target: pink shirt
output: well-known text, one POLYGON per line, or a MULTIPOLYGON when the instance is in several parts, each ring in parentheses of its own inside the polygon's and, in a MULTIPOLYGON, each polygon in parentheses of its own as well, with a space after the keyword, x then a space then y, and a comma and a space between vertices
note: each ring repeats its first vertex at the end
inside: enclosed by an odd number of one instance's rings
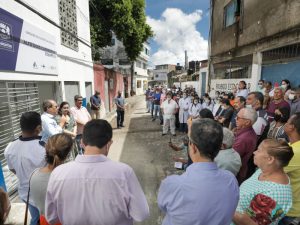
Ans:
POLYGON ((76 106, 75 106, 71 108, 70 111, 72 114, 77 123, 77 134, 82 134, 83 132, 84 125, 89 121, 91 120, 91 117, 89 113, 86 108, 82 106, 79 110, 76 106))
POLYGON ((133 220, 142 221, 149 216, 149 208, 144 194, 133 170, 126 164, 112 161, 103 155, 78 155, 75 160, 57 167, 52 173, 48 185, 45 207, 46 207, 46 218, 51 225, 59 221, 63 224, 74 225, 82 225, 86 224, 91 225, 133 225, 133 220))

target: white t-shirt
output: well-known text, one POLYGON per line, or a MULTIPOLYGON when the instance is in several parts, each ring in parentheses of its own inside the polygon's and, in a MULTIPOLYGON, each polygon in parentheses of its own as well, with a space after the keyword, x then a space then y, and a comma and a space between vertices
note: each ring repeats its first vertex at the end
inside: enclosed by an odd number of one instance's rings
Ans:
POLYGON ((162 103, 161 107, 163 108, 164 116, 167 119, 171 119, 169 118, 175 117, 174 113, 177 108, 179 107, 177 103, 172 99, 170 100, 166 100, 162 103))
POLYGON ((236 94, 237 97, 240 96, 244 97, 246 99, 248 95, 248 90, 246 89, 240 89, 242 90, 238 90, 236 94))
MULTIPOLYGON (((4 154, 7 161, 8 166, 10 170, 15 170, 19 181, 18 189, 19 197, 26 202, 29 185, 29 179, 33 171, 37 168, 43 167, 46 165, 45 156, 46 152, 44 147, 39 144, 40 138, 24 138, 20 137, 20 138, 8 144, 5 150, 4 154)), ((30 203, 34 205, 32 201, 30 198, 30 203)))

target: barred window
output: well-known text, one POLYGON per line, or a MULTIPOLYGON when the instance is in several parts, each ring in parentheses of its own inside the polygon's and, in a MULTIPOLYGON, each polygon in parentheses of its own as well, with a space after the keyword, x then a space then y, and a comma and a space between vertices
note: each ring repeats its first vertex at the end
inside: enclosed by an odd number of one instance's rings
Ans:
MULTIPOLYGON (((59 0, 59 10, 60 22, 60 26, 67 30, 74 35, 77 36, 77 25, 76 4, 76 0, 59 0)), ((61 30, 61 44, 76 51, 78 51, 78 40, 65 31, 61 30)))

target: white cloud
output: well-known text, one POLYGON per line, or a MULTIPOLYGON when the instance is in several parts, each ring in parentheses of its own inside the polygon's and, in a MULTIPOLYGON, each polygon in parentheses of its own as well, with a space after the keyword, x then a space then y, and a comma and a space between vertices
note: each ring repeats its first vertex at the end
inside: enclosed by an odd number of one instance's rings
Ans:
POLYGON ((189 61, 194 60, 198 60, 207 59, 208 41, 203 38, 200 33, 196 29, 196 24, 201 20, 202 16, 202 10, 196 10, 190 14, 185 14, 182 10, 175 8, 167 8, 163 13, 160 19, 157 20, 147 16, 147 22, 152 28, 155 34, 154 41, 159 45, 158 51, 152 54, 151 60, 154 65, 171 63, 170 64, 182 63, 180 64, 183 65, 184 59, 184 51, 187 50, 188 52, 188 57, 189 61))

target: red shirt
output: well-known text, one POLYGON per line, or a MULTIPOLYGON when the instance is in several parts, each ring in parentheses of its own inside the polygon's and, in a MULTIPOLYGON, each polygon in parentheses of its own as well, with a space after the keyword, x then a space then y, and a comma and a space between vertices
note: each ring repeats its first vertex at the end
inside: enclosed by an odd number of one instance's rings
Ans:
POLYGON ((236 132, 233 147, 233 149, 239 153, 241 158, 242 164, 242 166, 238 174, 238 180, 240 183, 244 181, 246 177, 248 169, 248 162, 251 156, 256 149, 257 141, 257 136, 255 132, 252 127, 247 127, 249 128, 244 128, 236 132))

